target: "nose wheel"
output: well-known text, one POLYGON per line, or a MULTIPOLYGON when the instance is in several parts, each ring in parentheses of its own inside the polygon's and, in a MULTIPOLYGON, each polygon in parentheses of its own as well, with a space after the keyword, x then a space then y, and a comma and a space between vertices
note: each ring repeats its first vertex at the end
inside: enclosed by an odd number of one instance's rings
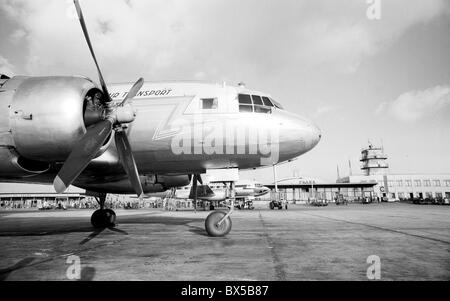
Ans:
POLYGON ((232 222, 229 216, 226 212, 222 211, 215 211, 208 215, 208 216, 205 221, 205 228, 208 234, 209 235, 213 237, 222 237, 228 234, 231 230, 232 226, 232 222))
POLYGON ((116 215, 114 211, 110 209, 105 209, 104 206, 106 199, 106 194, 101 194, 98 199, 97 197, 96 199, 100 206, 100 209, 97 210, 92 214, 91 219, 91 223, 94 228, 108 228, 115 227, 116 215))
POLYGON ((205 221, 205 229, 209 236, 216 237, 222 237, 227 235, 231 230, 232 226, 232 222, 229 216, 234 212, 235 194, 235 183, 231 181, 230 194, 230 208, 228 212, 220 210, 215 211, 209 214, 205 221))

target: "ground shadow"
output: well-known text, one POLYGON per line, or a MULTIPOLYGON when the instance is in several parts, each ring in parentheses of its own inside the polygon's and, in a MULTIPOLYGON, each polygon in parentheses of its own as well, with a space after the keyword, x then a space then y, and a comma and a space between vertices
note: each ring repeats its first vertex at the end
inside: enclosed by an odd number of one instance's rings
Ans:
POLYGON ((195 222, 200 222, 204 221, 204 218, 193 218, 165 216, 118 216, 117 219, 119 226, 125 224, 152 224, 175 225, 184 225, 195 222))
POLYGON ((92 281, 94 278, 96 273, 96 269, 92 267, 84 267, 81 272, 80 279, 79 281, 92 281))
POLYGON ((118 228, 109 227, 107 228, 93 228, 94 230, 89 236, 82 240, 82 241, 78 244, 83 245, 90 241, 96 237, 101 233, 107 229, 113 232, 119 233, 124 235, 128 235, 128 233, 126 231, 118 229, 118 228))
POLYGON ((29 265, 36 259, 32 257, 28 257, 28 258, 23 259, 18 262, 12 266, 7 268, 3 269, 0 270, 0 281, 2 281, 6 280, 13 271, 20 269, 29 265))
POLYGON ((83 245, 91 240, 97 236, 107 228, 100 228, 98 229, 94 229, 94 231, 87 237, 80 242, 80 245, 83 245))
POLYGON ((72 227, 67 227, 64 229, 58 228, 58 225, 50 226, 46 226, 41 228, 37 226, 30 225, 29 229, 23 227, 22 229, 6 230, 2 230, 0 233, 0 237, 10 237, 33 236, 44 236, 55 235, 75 233, 80 233, 89 232, 93 229, 91 226, 81 227, 79 225, 72 227))
POLYGON ((188 231, 194 234, 203 236, 208 237, 210 237, 209 236, 204 228, 194 226, 190 225, 185 225, 188 227, 188 231))
MULTIPOLYGON (((18 219, 10 218, 7 222, 3 221, 0 226, 0 237, 25 237, 42 236, 59 235, 75 233, 90 233, 88 237, 79 244, 84 244, 99 235, 104 229, 96 230, 90 225, 89 221, 84 218, 70 219, 56 218, 50 219, 34 218, 28 219, 16 218, 18 219)), ((118 226, 115 228, 108 228, 112 231, 128 235, 128 233, 120 229, 120 226, 125 225, 137 224, 142 225, 160 224, 170 226, 188 225, 190 223, 199 222, 203 222, 205 218, 191 218, 172 216, 149 216, 144 214, 142 215, 133 215, 117 216, 118 226)), ((202 234, 200 231, 192 233, 202 234)))

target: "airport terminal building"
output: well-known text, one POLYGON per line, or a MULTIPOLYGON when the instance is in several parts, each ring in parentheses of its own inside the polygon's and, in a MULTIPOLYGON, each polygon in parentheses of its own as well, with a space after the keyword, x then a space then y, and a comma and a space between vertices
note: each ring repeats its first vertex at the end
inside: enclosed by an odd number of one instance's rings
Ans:
POLYGON ((342 195, 347 200, 355 202, 361 201, 364 199, 372 199, 375 197, 374 190, 376 183, 370 182, 332 183, 328 183, 313 179, 300 177, 293 177, 291 178, 283 179, 277 182, 276 188, 274 183, 265 185, 266 187, 271 188, 272 193, 260 198, 263 200, 268 200, 277 198, 274 195, 276 189, 283 199, 289 202, 300 203, 306 203, 312 200, 325 200, 332 203, 338 195, 342 195))

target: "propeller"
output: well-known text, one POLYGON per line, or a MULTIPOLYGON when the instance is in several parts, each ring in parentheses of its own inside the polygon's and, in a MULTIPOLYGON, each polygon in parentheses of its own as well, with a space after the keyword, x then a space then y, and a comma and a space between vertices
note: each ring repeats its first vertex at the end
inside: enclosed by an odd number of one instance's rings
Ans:
POLYGON ((76 179, 96 155, 109 136, 115 131, 115 142, 121 163, 129 178, 135 192, 141 199, 143 192, 138 171, 127 135, 125 131, 126 124, 133 122, 136 114, 129 102, 140 90, 144 82, 143 78, 139 78, 130 90, 122 102, 117 105, 113 105, 105 82, 91 43, 80 5, 78 0, 74 0, 74 2, 82 29, 91 54, 96 66, 103 94, 103 101, 106 108, 106 113, 103 120, 89 127, 86 133, 75 146, 61 168, 53 183, 56 192, 61 193, 65 191, 76 179))

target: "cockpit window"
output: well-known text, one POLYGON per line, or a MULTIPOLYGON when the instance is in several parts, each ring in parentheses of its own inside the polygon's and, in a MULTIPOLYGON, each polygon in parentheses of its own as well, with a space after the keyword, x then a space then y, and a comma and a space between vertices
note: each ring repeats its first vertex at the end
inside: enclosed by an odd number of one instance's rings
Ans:
POLYGON ((271 108, 269 107, 258 106, 254 106, 254 109, 256 113, 271 113, 271 108))
POLYGON ((242 94, 238 94, 239 106, 239 111, 242 112, 268 113, 271 113, 273 108, 276 107, 282 109, 281 105, 280 105, 272 99, 268 97, 264 96, 254 95, 242 94))
POLYGON ((263 102, 260 96, 252 95, 253 103, 255 105, 263 105, 263 102))
POLYGON ((265 96, 242 94, 238 94, 239 106, 239 111, 242 112, 268 113, 272 112, 273 107, 283 110, 283 106, 271 98, 265 96))
POLYGON ((239 111, 242 112, 253 112, 253 108, 252 105, 239 105, 239 111))
POLYGON ((268 97, 262 97, 263 102, 265 106, 274 106, 268 97))
POLYGON ((280 109, 285 109, 280 105, 282 104, 280 104, 271 98, 271 100, 270 98, 271 102, 275 105, 274 106, 280 109))
POLYGON ((244 94, 240 94, 238 95, 239 103, 240 104, 250 104, 251 106, 252 102, 250 96, 251 95, 244 94))

